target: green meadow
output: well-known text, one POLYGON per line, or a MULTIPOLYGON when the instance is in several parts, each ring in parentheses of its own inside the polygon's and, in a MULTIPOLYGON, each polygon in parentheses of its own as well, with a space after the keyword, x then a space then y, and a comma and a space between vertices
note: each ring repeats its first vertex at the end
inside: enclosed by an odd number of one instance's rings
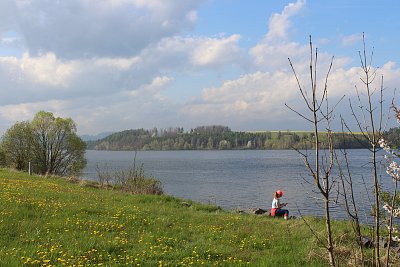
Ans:
MULTIPOLYGON (((0 168, 0 266, 327 266, 325 252, 302 219, 283 220, 262 215, 225 211, 215 206, 201 204, 168 196, 134 195, 112 190, 100 189, 93 184, 61 178, 37 176, 29 176, 25 173, 0 168)), ((336 244, 343 261, 347 263, 349 255, 354 255, 355 251, 351 239, 352 234, 348 222, 334 222, 336 244)), ((324 221, 313 218, 305 218, 316 233, 324 234, 324 221)))

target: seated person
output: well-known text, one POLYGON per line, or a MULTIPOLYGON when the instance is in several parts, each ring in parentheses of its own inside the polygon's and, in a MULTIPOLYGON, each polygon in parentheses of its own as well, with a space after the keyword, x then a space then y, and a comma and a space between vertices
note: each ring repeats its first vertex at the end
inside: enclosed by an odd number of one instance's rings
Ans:
POLYGON ((287 205, 287 203, 280 203, 279 198, 283 196, 283 191, 279 190, 274 193, 274 198, 272 202, 271 215, 272 216, 283 216, 285 220, 288 219, 289 213, 289 211, 285 209, 283 209, 281 208, 287 205))

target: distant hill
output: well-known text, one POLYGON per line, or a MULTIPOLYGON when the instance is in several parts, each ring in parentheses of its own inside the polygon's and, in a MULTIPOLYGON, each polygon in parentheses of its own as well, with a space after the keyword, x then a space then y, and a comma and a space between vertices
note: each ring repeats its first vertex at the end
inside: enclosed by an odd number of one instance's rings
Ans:
MULTIPOLYGON (((233 131, 227 126, 214 125, 210 126, 202 126, 192 129, 188 132, 184 132, 183 128, 178 128, 160 129, 154 128, 150 130, 140 129, 134 129, 113 133, 101 139, 86 142, 88 149, 99 150, 183 150, 220 150, 243 149, 309 149, 314 147, 314 133, 305 131, 271 131, 241 132, 233 131)), ((370 146, 363 138, 357 139, 350 133, 335 133, 333 136, 334 148, 366 148, 370 146)), ((320 133, 319 139, 321 148, 328 146, 326 133, 320 133)))
POLYGON ((104 133, 100 133, 96 135, 80 135, 80 138, 84 141, 93 141, 97 140, 102 139, 114 133, 112 132, 102 132, 104 133))

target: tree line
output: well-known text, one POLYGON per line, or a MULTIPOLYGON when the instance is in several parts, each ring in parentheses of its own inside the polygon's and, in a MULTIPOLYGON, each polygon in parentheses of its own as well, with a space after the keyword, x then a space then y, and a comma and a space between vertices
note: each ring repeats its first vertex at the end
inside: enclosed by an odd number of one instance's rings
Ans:
MULTIPOLYGON (((233 131, 228 126, 214 125, 209 126, 200 126, 185 132, 181 127, 165 129, 159 129, 155 128, 147 130, 143 129, 134 129, 117 132, 99 140, 86 142, 88 149, 97 150, 203 150, 258 149, 310 149, 315 147, 315 137, 313 132, 287 131, 261 131, 255 132, 233 131)), ((364 148, 368 146, 363 139, 357 138, 357 134, 351 133, 333 133, 333 145, 335 149, 344 148, 364 148)), ((320 135, 320 147, 327 147, 329 143, 324 134, 320 135)))

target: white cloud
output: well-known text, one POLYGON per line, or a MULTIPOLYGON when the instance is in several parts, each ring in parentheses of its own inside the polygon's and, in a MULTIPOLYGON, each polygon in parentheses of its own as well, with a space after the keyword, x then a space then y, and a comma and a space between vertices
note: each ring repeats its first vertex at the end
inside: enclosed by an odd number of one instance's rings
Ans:
POLYGON ((288 31, 291 26, 291 21, 288 19, 292 16, 298 13, 304 6, 306 1, 304 0, 299 0, 295 3, 290 3, 285 7, 281 13, 276 13, 271 16, 269 20, 269 30, 265 37, 267 41, 271 42, 275 42, 278 40, 285 40, 288 36, 288 31))
POLYGON ((306 56, 308 51, 308 47, 289 40, 288 37, 291 24, 290 18, 301 10, 305 6, 305 1, 299 0, 295 3, 291 3, 286 6, 281 13, 275 13, 270 18, 268 26, 268 31, 263 40, 250 50, 250 53, 253 57, 256 64, 260 67, 269 70, 273 69, 286 68, 288 64, 287 58, 289 57, 298 61, 306 56))
MULTIPOLYGON (((286 103, 295 110, 306 116, 312 115, 307 110, 306 105, 302 98, 294 76, 290 71, 277 71, 272 73, 266 72, 259 72, 245 75, 235 80, 226 81, 219 87, 204 89, 202 97, 182 107, 182 114, 186 114, 195 121, 222 123, 234 127, 254 129, 265 129, 273 125, 278 129, 307 129, 307 124, 302 118, 285 106, 286 103), (262 125, 267 121, 271 125, 262 125), (290 127, 286 124, 290 122, 290 127)), ((348 122, 354 120, 349 116, 350 112, 347 99, 356 99, 355 84, 365 96, 365 89, 360 79, 361 70, 358 66, 348 69, 340 68, 333 70, 328 79, 328 91, 331 108, 337 104, 340 98, 346 97, 336 109, 336 114, 342 114, 348 122)), ((392 63, 388 63, 383 70, 377 72, 377 76, 384 74, 386 85, 398 84, 400 80, 400 69, 393 69, 392 63)), ((308 71, 297 73, 302 87, 310 101, 311 94, 308 71)), ((322 73, 317 82, 317 95, 321 98, 325 82, 326 73, 322 73)), ((377 79, 370 88, 379 88, 381 80, 377 79)), ((375 94, 374 99, 379 95, 375 94)))
POLYGON ((341 42, 343 46, 350 46, 356 44, 358 44, 362 42, 362 34, 360 33, 356 33, 351 35, 345 36, 342 37, 342 41, 341 42))
POLYGON ((129 94, 131 96, 138 96, 143 97, 143 94, 153 94, 153 96, 158 98, 161 99, 162 97, 159 92, 164 88, 169 85, 174 81, 174 77, 163 76, 160 76, 156 77, 148 84, 143 85, 137 90, 130 91, 129 94))
POLYGON ((161 76, 163 77, 157 77, 154 79, 153 80, 151 84, 151 87, 162 87, 170 83, 173 79, 173 78, 165 76, 161 76))
POLYGON ((12 105, 6 105, 0 106, 0 116, 9 123, 13 123, 17 121, 25 121, 32 120, 35 114, 39 111, 44 110, 53 112, 55 115, 59 116, 60 112, 62 113, 67 106, 67 101, 57 100, 52 100, 52 101, 29 103, 18 104, 12 105))
POLYGON ((140 55, 145 64, 153 64, 159 66, 159 69, 175 69, 192 70, 197 67, 218 68, 233 65, 238 66, 247 64, 245 52, 238 44, 240 37, 239 35, 232 35, 227 37, 216 37, 212 38, 204 37, 185 37, 177 36, 165 38, 156 44, 144 49, 140 55))
POLYGON ((289 98, 295 93, 296 85, 294 78, 291 74, 283 72, 267 73, 269 72, 256 72, 256 73, 244 75, 236 80, 225 81, 221 87, 204 89, 201 100, 196 103, 191 103, 184 108, 184 112, 189 114, 197 118, 203 116, 214 117, 223 121, 228 120, 233 121, 239 114, 242 119, 246 118, 247 121, 253 117, 255 119, 262 117, 267 120, 272 119, 280 112, 285 102, 289 98))
POLYGON ((5 104, 25 103, 35 101, 39 102, 58 99, 68 99, 82 97, 95 94, 110 94, 114 90, 122 90, 127 75, 126 65, 134 63, 127 63, 128 59, 120 61, 103 59, 63 61, 58 58, 52 53, 48 53, 38 57, 32 57, 28 54, 24 54, 20 59, 13 57, 0 57, 0 77, 3 83, 0 92, 0 103, 5 104))
POLYGON ((240 62, 242 56, 242 52, 237 43, 241 36, 236 34, 225 38, 218 38, 220 39, 212 38, 196 40, 196 44, 191 53, 191 62, 195 65, 205 66, 209 65, 211 66, 215 65, 220 66, 232 64, 240 62))
POLYGON ((165 38, 155 45, 148 47, 135 57, 117 58, 105 57, 69 60, 59 58, 53 53, 48 53, 38 56, 32 56, 26 53, 20 59, 15 57, 0 57, 0 76, 2 80, 1 98, 0 103, 5 104, 32 101, 42 101, 50 99, 68 99, 96 95, 108 95, 117 93, 121 91, 135 91, 159 77, 167 76, 159 74, 167 72, 194 70, 199 67, 221 67, 229 64, 233 65, 242 62, 243 52, 237 44, 238 36, 233 35, 226 38, 209 38, 179 37, 165 38))
POLYGON ((134 58, 101 58, 95 59, 93 63, 98 66, 101 67, 109 67, 114 68, 112 67, 122 70, 126 70, 130 68, 134 65, 140 63, 140 58, 136 57, 132 57, 134 58))
POLYGON ((37 0, 35 1, 2 1, 10 4, 0 4, 0 12, 5 16, 0 16, 0 25, 4 24, 4 30, 20 32, 31 55, 36 56, 43 53, 52 52, 61 58, 100 57, 131 57, 150 44, 157 42, 161 39, 181 32, 186 29, 190 29, 196 21, 196 9, 203 1, 192 0, 184 1, 173 1, 105 0, 101 1, 93 0, 79 0, 57 1, 37 0), (11 12, 12 16, 7 14, 11 12))
POLYGON ((68 80, 72 75, 74 71, 74 63, 65 63, 58 61, 56 55, 52 53, 48 53, 40 57, 32 58, 28 54, 24 54, 21 60, 19 66, 23 76, 31 82, 37 84, 37 86, 45 85, 61 87, 67 86, 68 80))
MULTIPOLYGON (((10 1, 0 1, 0 30, 2 34, 2 45, 19 46, 24 42, 26 49, 21 57, 14 56, 0 57, 0 124, 0 128, 8 128, 14 121, 32 119, 34 114, 40 110, 48 110, 60 116, 73 118, 77 122, 79 133, 94 133, 142 127, 147 128, 177 126, 186 128, 209 124, 224 124, 237 129, 283 129, 304 128, 304 121, 283 105, 287 103, 297 110, 304 111, 304 106, 287 58, 291 59, 304 89, 309 89, 309 47, 307 43, 299 43, 293 40, 291 34, 293 16, 299 14, 305 6, 305 0, 289 4, 279 13, 274 14, 270 17, 267 31, 262 40, 251 48, 243 48, 240 40, 248 38, 242 33, 222 34, 212 37, 180 34, 193 27, 198 19, 197 9, 202 1, 126 0, 113 0, 27 1, 10 1), (7 11, 12 12, 14 16, 6 15, 7 11)), ((334 101, 345 94, 349 96, 355 93, 354 85, 360 83, 360 68, 349 66, 350 58, 335 58, 328 85, 330 96, 334 101)), ((385 85, 392 87, 399 83, 400 71, 393 62, 388 62, 377 72, 385 75, 385 85)), ((332 55, 319 52, 318 75, 318 85, 322 87, 332 55)), ((355 36, 344 37, 344 44, 351 42, 355 36)), ((316 43, 325 44, 331 41, 322 37, 316 43)))
MULTIPOLYGON (((49 110, 62 117, 72 117, 77 123, 79 132, 86 133, 93 133, 105 131, 114 131, 142 127, 146 128, 159 127, 180 126, 185 128, 212 124, 224 124, 236 129, 303 129, 307 127, 302 119, 284 106, 285 102, 300 112, 307 114, 294 77, 290 71, 279 71, 275 72, 257 72, 243 75, 239 78, 226 81, 219 86, 204 89, 202 95, 192 101, 185 103, 177 103, 168 97, 164 91, 168 87, 173 85, 174 79, 168 76, 156 76, 146 84, 138 89, 138 94, 132 94, 122 91, 107 95, 92 95, 69 100, 53 100, 1 106, 0 113, 3 121, 11 122, 32 119, 34 114, 40 110, 49 110)), ((331 105, 344 94, 349 97, 355 94, 354 84, 362 87, 359 79, 361 72, 359 67, 349 69, 339 68, 334 70, 331 74, 328 82, 331 105)), ((399 84, 400 71, 392 62, 388 62, 382 69, 378 71, 378 77, 382 72, 385 76, 385 85, 399 84)), ((299 77, 304 89, 309 90, 309 79, 307 71, 299 73, 299 77)), ((317 86, 322 89, 324 82, 325 75, 321 73, 317 86)), ((348 108, 347 101, 343 101, 338 112, 345 112, 348 108)), ((378 79, 373 87, 379 86, 378 79)))
MULTIPOLYGON (((38 57, 31 57, 26 52, 20 59, 13 57, 0 57, 0 75, 4 74, 3 81, 27 81, 31 83, 35 83, 41 85, 60 86, 64 86, 74 70, 74 63, 66 63, 59 61, 53 53, 49 53, 38 57)), ((5 88, 10 90, 13 88, 5 88)))
POLYGON ((254 59, 255 64, 260 68, 265 68, 269 70, 275 69, 286 68, 289 66, 288 58, 292 59, 291 60, 299 62, 299 61, 304 62, 308 56, 309 50, 308 46, 293 42, 275 44, 271 44, 267 42, 263 42, 256 45, 250 52, 254 59))

